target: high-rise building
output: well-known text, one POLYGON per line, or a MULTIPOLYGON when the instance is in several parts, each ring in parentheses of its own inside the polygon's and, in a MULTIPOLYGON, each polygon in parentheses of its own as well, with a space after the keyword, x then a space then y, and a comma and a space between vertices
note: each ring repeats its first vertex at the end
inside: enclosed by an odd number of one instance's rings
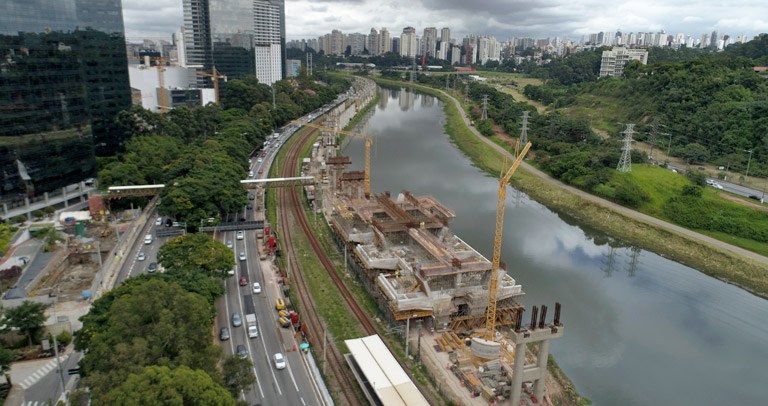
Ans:
POLYGON ((346 48, 346 42, 344 34, 341 31, 333 29, 330 35, 329 48, 326 52, 326 54, 343 56, 346 48))
POLYGON ((286 59, 287 69, 287 76, 290 77, 298 77, 301 67, 301 60, 289 59, 287 61, 286 59))
POLYGON ((347 36, 347 42, 350 48, 350 55, 358 55, 363 54, 366 47, 366 35, 359 33, 352 33, 347 36))
POLYGON ((446 42, 450 43, 451 42, 450 29, 451 28, 445 27, 441 29, 441 33, 440 40, 442 42, 446 42))
POLYGON ((385 28, 381 28, 377 37, 378 47, 376 55, 381 55, 392 51, 392 45, 389 31, 385 28))
POLYGON ((640 61, 643 65, 647 64, 648 51, 643 49, 629 49, 622 47, 615 47, 611 50, 603 51, 599 76, 601 77, 612 76, 621 76, 626 63, 632 60, 640 61))
POLYGON ((131 106, 131 92, 129 84, 121 1, 79 0, 3 0, 0 4, 0 129, 0 199, 5 203, 54 191, 94 175, 96 168, 94 155, 110 155, 119 150, 124 140, 114 121, 118 112, 131 106))
POLYGON ((437 29, 434 27, 428 27, 424 29, 423 36, 423 42, 424 46, 422 50, 422 54, 430 56, 435 58, 437 46, 437 29))
POLYGON ((366 48, 370 55, 378 55, 378 33, 375 28, 371 28, 370 34, 369 34, 367 39, 366 48))
POLYGON ((451 64, 453 65, 457 65, 461 63, 461 48, 458 46, 452 46, 451 51, 451 64))
POLYGON ((262 0, 253 0, 253 15, 254 19, 253 26, 253 36, 255 68, 255 73, 259 82, 271 85, 283 78, 283 69, 284 51, 283 47, 284 39, 284 27, 284 6, 284 1, 262 0))
MULTIPOLYGON (((198 67, 202 71, 211 72, 214 66, 218 72, 225 75, 230 79, 255 74, 261 82, 270 84, 282 78, 284 71, 285 47, 284 0, 183 0, 184 18, 184 40, 186 60, 180 63, 198 67)), ((198 86, 210 86, 211 79, 207 77, 198 77, 198 86)))
POLYGON ((414 58, 417 54, 418 48, 418 44, 415 27, 405 27, 400 37, 400 46, 399 53, 401 56, 414 58))

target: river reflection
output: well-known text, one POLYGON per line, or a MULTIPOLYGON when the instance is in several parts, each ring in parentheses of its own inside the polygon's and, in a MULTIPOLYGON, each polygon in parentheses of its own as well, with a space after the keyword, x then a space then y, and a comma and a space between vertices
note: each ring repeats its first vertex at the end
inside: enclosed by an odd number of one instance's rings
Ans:
MULTIPOLYGON (((552 351, 563 370, 574 382, 580 392, 598 405, 627 405, 668 404, 681 405, 768 404, 768 302, 655 254, 622 245, 606 235, 578 226, 515 190, 509 190, 507 196, 502 260, 507 263, 510 274, 523 285, 525 305, 553 305, 556 300, 563 304, 564 338, 552 342, 552 351)), ((410 190, 417 195, 432 195, 458 214, 452 225, 453 231, 487 257, 491 257, 497 187, 498 181, 475 168, 444 134, 442 105, 436 98, 403 90, 382 90, 382 97, 370 118, 361 124, 363 131, 376 136, 372 160, 371 188, 374 192, 410 190)), ((360 140, 350 140, 344 153, 353 159, 352 169, 362 170, 364 148, 360 140)))

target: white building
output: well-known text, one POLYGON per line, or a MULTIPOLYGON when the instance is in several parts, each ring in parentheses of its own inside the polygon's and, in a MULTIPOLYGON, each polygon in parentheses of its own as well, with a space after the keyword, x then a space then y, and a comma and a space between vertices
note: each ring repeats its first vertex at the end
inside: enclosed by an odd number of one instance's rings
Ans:
POLYGON ((640 61, 643 65, 647 64, 648 51, 643 49, 629 49, 622 47, 615 47, 611 50, 603 51, 602 56, 600 72, 599 77, 616 76, 622 76, 625 64, 632 60, 640 61))
POLYGON ((400 37, 399 52, 401 56, 414 58, 417 54, 418 48, 418 43, 415 28, 411 27, 405 27, 400 37))
MULTIPOLYGON (((139 90, 141 94, 141 103, 142 107, 151 111, 156 112, 160 112, 159 93, 159 77, 158 68, 146 67, 145 65, 133 64, 129 64, 128 68, 129 78, 131 88, 139 90)), ((167 96, 175 90, 189 90, 196 82, 196 69, 177 66, 167 66, 163 68, 163 79, 167 96)), ((200 105, 207 105, 208 103, 215 102, 215 94, 214 89, 195 89, 196 92, 200 92, 200 105)), ((166 102, 166 107, 174 107, 166 102)))
POLYGON ((280 5, 275 2, 267 0, 254 0, 254 43, 256 76, 259 82, 270 85, 282 79, 282 53, 280 23, 280 5))

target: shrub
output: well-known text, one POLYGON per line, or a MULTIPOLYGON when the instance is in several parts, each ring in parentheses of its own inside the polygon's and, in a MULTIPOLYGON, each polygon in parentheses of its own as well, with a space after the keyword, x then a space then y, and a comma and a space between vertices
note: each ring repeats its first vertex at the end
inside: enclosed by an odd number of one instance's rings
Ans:
POLYGON ((27 217, 22 215, 18 215, 20 216, 15 216, 11 221, 14 223, 20 224, 25 222, 27 221, 27 217))

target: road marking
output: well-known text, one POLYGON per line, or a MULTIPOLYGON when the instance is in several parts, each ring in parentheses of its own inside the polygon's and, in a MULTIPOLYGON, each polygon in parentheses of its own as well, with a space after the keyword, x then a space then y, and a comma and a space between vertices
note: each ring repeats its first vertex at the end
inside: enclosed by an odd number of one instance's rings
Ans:
POLYGON ((265 357, 267 361, 267 364, 273 377, 274 382, 279 394, 282 395, 282 392, 277 381, 276 376, 274 372, 274 368, 272 366, 272 361, 269 356, 268 351, 266 347, 265 340, 261 340, 264 350, 265 357))
MULTIPOLYGON (((56 357, 47 363, 43 366, 39 368, 35 371, 29 376, 18 384, 25 390, 32 386, 48 374, 51 370, 55 368, 57 361, 56 357)), ((59 361, 64 362, 67 358, 63 356, 59 357, 59 361)))
POLYGON ((304 397, 300 397, 300 398, 302 405, 306 406, 306 404, 303 398, 304 397))
POLYGON ((295 388, 297 392, 299 392, 299 388, 298 387, 290 366, 290 363, 288 363, 287 358, 286 356, 286 363, 288 371, 295 388))

